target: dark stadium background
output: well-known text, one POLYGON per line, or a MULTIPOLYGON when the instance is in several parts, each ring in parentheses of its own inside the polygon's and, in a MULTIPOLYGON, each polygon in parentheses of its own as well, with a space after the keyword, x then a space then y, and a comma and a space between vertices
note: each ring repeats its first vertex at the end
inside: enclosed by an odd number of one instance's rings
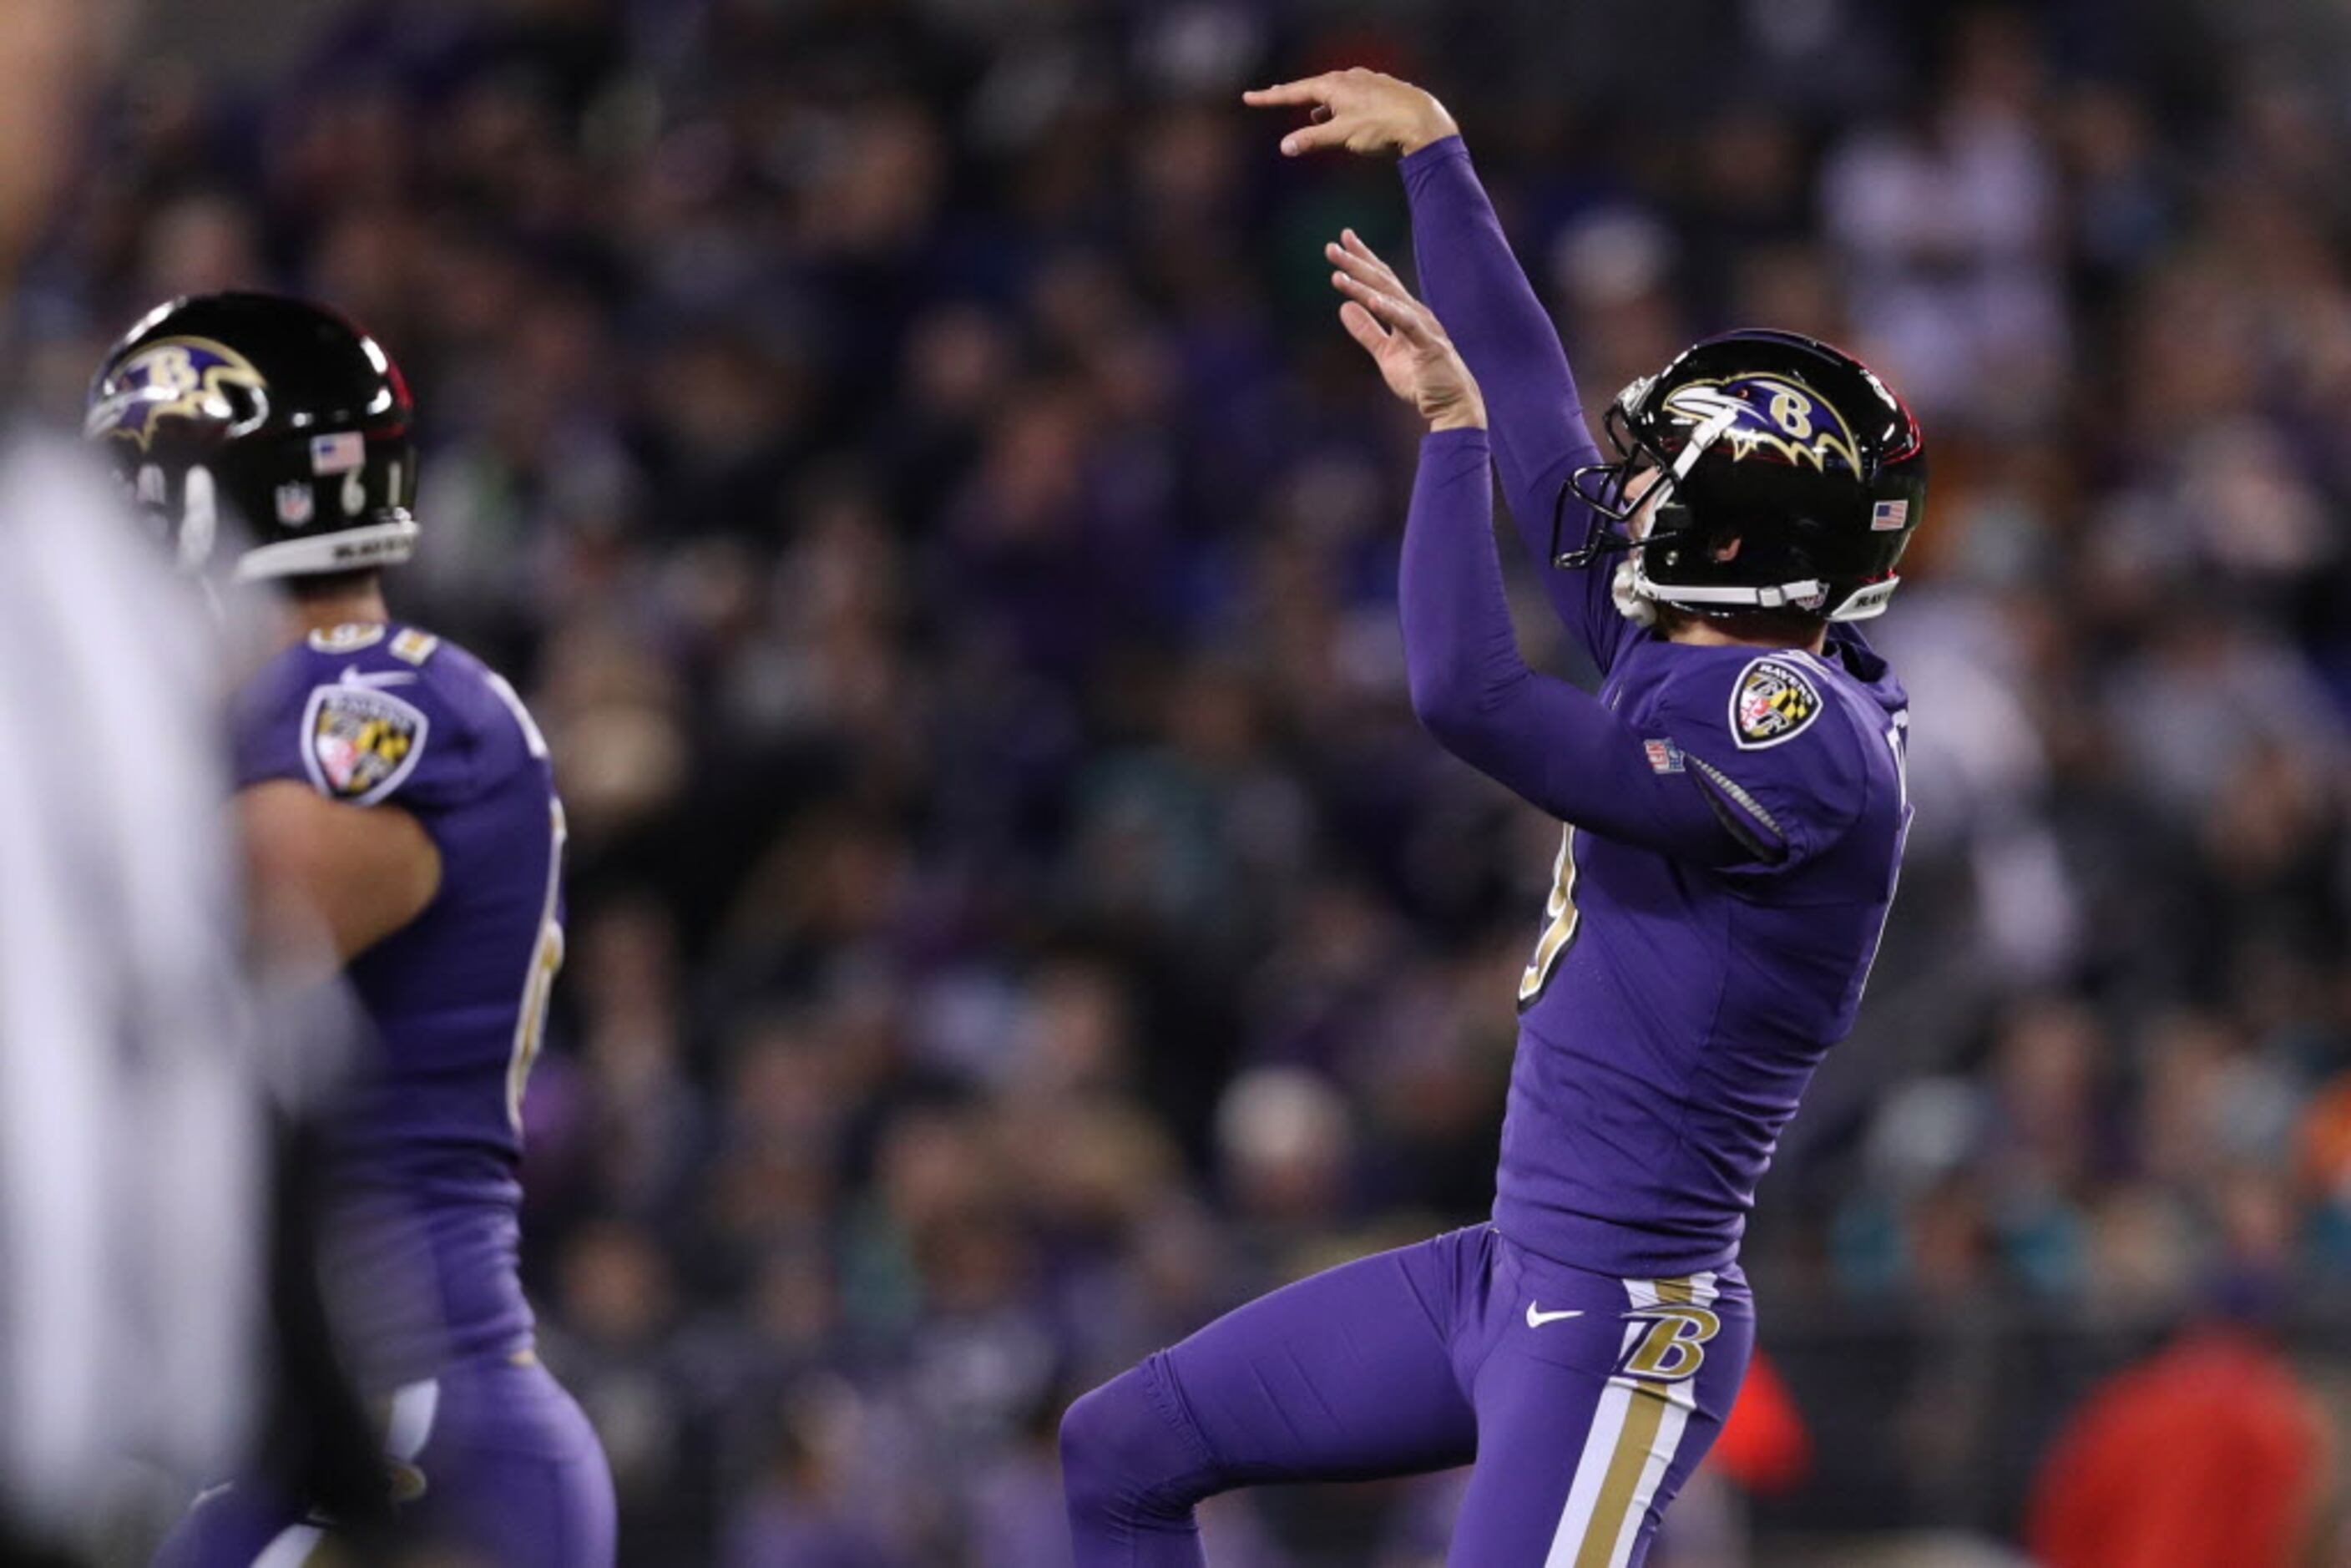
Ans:
MULTIPOLYGON (((393 603, 514 672, 551 738, 574 829, 570 959, 529 1104, 528 1266, 550 1362, 595 1416, 616 1468, 629 1563, 1026 1568, 1065 1563, 1051 1432, 1068 1396, 1229 1304, 1301 1270, 1482 1214, 1522 963, 1555 833, 1420 736, 1405 706, 1392 593, 1412 434, 1333 323, 1318 246, 1344 223, 1399 247, 1404 208, 1389 171, 1340 159, 1285 165, 1240 88, 1331 64, 1370 63, 1428 84, 1457 113, 1595 405, 1703 330, 1762 320, 1846 342, 1909 393, 1936 449, 1930 516, 1883 636, 1913 691, 1917 831, 1868 1008, 1793 1127, 1750 1236, 1764 1345, 1811 1433, 1807 1475, 1751 1502, 1718 1479, 1693 1498, 1671 1563, 2003 1561, 2059 1426, 2096 1383, 2214 1313, 2278 1332, 2330 1427, 2351 1406, 2351 852, 2345 768, 2351 644, 2351 12, 2283 1, 2065 0, 2008 10, 1855 0, 1604 0, 1295 5, 1234 0, 185 0, 153 7, 24 298, 26 373, 63 418, 109 337, 162 296, 263 283, 336 301, 403 360, 425 414, 424 549, 393 603)), ((1442 1480, 1229 1500, 1207 1515, 1218 1564, 1436 1563, 1454 1493, 1442 1480)), ((1564 669, 1539 612, 1523 634, 1564 669)))

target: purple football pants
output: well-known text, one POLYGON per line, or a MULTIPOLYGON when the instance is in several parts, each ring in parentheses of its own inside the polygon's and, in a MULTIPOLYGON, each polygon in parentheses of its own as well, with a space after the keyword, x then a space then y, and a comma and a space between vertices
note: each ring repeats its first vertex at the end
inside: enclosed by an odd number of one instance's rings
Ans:
MULTIPOLYGON (((611 1475, 599 1439, 575 1401, 535 1359, 495 1359, 457 1364, 432 1380, 397 1390, 385 1410, 385 1447, 403 1522, 427 1542, 448 1545, 500 1568, 611 1568, 615 1551, 615 1504, 611 1475)), ((238 1483, 206 1493, 166 1540, 154 1568, 278 1568, 325 1556, 332 1527, 249 1484, 238 1483)))
POLYGON ((1752 1304, 1737 1270, 1676 1280, 1626 1280, 1588 1272, 1529 1254, 1485 1225, 1338 1267, 1249 1303, 1077 1401, 1061 1425, 1064 1480, 1077 1568, 1192 1568, 1205 1562, 1192 1510, 1204 1498, 1249 1483, 1358 1479, 1475 1464, 1447 1561, 1455 1568, 1635 1568, 1644 1562, 1664 1510, 1720 1431, 1753 1345, 1752 1304))

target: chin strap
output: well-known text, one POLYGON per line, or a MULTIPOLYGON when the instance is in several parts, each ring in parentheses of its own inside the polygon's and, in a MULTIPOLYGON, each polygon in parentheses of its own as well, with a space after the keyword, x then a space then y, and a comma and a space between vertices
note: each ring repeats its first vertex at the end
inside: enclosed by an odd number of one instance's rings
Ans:
MULTIPOLYGON (((1765 586, 1688 586, 1655 584, 1646 575, 1641 551, 1619 562, 1612 584, 1612 597, 1620 613, 1645 628, 1656 624, 1657 604, 1664 603, 1701 611, 1724 608, 1794 608, 1817 610, 1826 598, 1830 586, 1820 579, 1765 586)), ((1831 622, 1844 622, 1875 618, 1884 612, 1900 580, 1890 574, 1882 580, 1870 583, 1855 591, 1825 617, 1831 622)))
POLYGON ((258 546, 246 551, 239 559, 234 576, 240 582, 278 577, 328 573, 398 564, 413 556, 419 530, 417 524, 403 507, 389 512, 382 520, 364 526, 258 546))

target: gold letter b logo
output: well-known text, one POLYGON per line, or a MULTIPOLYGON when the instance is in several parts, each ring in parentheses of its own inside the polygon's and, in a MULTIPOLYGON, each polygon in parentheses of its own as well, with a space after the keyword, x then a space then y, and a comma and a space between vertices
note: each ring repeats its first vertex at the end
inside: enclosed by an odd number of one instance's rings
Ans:
POLYGON ((1626 1315, 1650 1321, 1652 1326, 1639 1337, 1622 1365, 1625 1375, 1660 1381, 1680 1381, 1695 1375, 1705 1357, 1703 1346, 1719 1332, 1720 1320, 1711 1310, 1694 1305, 1666 1305, 1636 1311, 1626 1315))

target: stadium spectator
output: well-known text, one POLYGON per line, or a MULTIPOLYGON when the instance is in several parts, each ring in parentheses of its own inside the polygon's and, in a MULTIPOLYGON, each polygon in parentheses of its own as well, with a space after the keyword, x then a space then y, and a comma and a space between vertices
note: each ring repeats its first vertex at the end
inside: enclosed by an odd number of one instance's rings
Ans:
POLYGON ((2273 1349, 2241 1331, 2209 1330, 2190 1334, 2143 1364, 2125 1371, 2097 1390, 2058 1437, 2033 1500, 2026 1537, 2036 1560, 2053 1568, 2197 1568, 2223 1562, 2251 1568, 2284 1568, 2313 1560, 2324 1474, 2332 1454, 2321 1418, 2294 1370, 2273 1349))

